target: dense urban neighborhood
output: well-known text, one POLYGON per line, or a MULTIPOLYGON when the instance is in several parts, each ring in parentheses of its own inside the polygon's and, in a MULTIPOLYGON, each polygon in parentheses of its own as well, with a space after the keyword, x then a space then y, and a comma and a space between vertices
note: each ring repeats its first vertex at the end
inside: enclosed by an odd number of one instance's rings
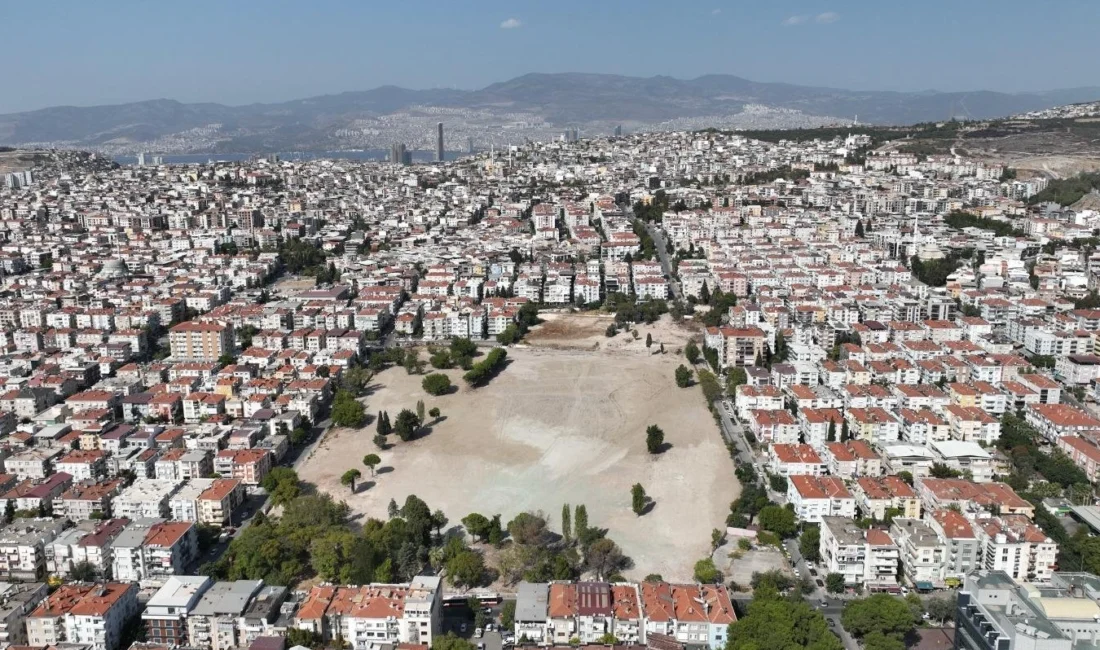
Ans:
POLYGON ((0 503, 0 647, 78 650, 285 648, 493 650, 514 646, 645 646, 659 650, 964 648, 1068 650, 1100 646, 1100 266, 1100 176, 1032 173, 958 151, 930 152, 902 133, 860 127, 741 133, 710 129, 527 143, 444 162, 441 123, 438 162, 252 159, 247 161, 122 166, 97 153, 44 149, 0 174, 0 503))

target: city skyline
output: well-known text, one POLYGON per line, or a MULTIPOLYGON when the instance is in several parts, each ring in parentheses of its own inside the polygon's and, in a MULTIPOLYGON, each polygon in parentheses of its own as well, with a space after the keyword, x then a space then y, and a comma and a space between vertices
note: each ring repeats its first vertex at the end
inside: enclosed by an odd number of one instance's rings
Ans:
POLYGON ((310 15, 298 15, 291 4, 217 6, 219 21, 211 22, 203 1, 182 6, 117 3, 112 11, 77 4, 13 6, 6 11, 6 24, 20 27, 5 37, 12 51, 31 51, 0 101, 0 114, 60 105, 99 105, 161 98, 235 105, 277 101, 391 85, 413 88, 476 88, 531 72, 583 72, 688 78, 710 73, 736 75, 755 80, 865 90, 990 90, 1018 92, 1100 84, 1100 78, 1084 62, 1100 56, 1100 45, 1087 36, 1097 5, 1079 0, 1057 3, 1038 12, 1025 2, 971 3, 963 7, 938 3, 923 12, 850 0, 795 2, 782 6, 744 6, 727 0, 697 5, 672 13, 655 1, 601 3, 595 6, 571 1, 556 4, 487 2, 471 7, 429 2, 423 7, 359 5, 332 0, 310 15), (212 45, 231 41, 248 54, 248 74, 218 47, 195 47, 185 58, 178 54, 187 43, 212 45), (87 35, 121 30, 138 38, 90 40, 87 35), (584 48, 539 47, 539 43, 584 42, 584 48), (1030 35, 1057 32, 1059 39, 1033 39, 1030 35), (387 56, 399 42, 405 47, 400 57, 387 56), (51 48, 42 48, 42 34, 52 34, 51 48), (670 47, 652 47, 662 37, 670 47), (784 55, 771 55, 778 43, 784 55), (47 74, 53 83, 39 83, 47 74))

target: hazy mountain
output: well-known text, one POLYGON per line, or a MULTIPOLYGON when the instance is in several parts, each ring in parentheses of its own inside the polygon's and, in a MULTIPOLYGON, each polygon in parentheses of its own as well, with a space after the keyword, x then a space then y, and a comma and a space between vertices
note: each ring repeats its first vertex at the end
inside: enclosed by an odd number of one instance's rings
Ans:
POLYGON ((549 128, 592 126, 592 132, 605 132, 608 124, 624 122, 636 129, 674 119, 694 118, 698 120, 738 114, 747 103, 829 119, 850 119, 858 115, 860 122, 898 124, 942 120, 953 116, 976 119, 1004 116, 1065 104, 1100 99, 1100 88, 1093 87, 1015 94, 981 91, 959 93, 862 91, 757 82, 730 75, 705 75, 688 81, 662 76, 644 78, 597 74, 564 73, 560 74, 528 74, 476 90, 412 90, 391 86, 276 103, 229 106, 212 103, 188 104, 165 99, 98 107, 57 107, 0 116, 0 144, 55 143, 94 147, 139 147, 144 143, 165 149, 241 151, 352 146, 404 137, 402 133, 382 133, 386 129, 400 131, 403 124, 419 132, 432 116, 445 113, 450 124, 461 123, 470 137, 499 128, 500 121, 544 122, 540 136, 549 128), (377 118, 396 113, 404 114, 380 123, 377 118), (467 121, 462 111, 476 112, 467 121))

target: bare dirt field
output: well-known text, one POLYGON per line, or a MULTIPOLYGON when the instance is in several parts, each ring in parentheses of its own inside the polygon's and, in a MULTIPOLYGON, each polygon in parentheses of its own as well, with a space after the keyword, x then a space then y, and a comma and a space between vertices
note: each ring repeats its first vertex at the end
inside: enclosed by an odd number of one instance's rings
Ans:
POLYGON ((673 353, 688 337, 669 322, 639 327, 639 340, 620 333, 610 351, 599 318, 564 316, 549 319, 529 336, 530 347, 509 349, 510 364, 488 385, 472 391, 463 384, 460 370, 446 371, 460 388, 456 393, 436 398, 424 394, 420 376, 410 376, 401 368, 388 369, 376 377, 377 389, 364 400, 370 413, 386 409, 393 420, 401 408, 413 408, 418 398, 442 410, 442 422, 429 423, 427 435, 404 444, 398 440, 381 454, 383 469, 374 479, 360 463, 364 454, 376 451, 371 441, 375 428, 330 431, 314 453, 300 468, 301 478, 344 500, 358 513, 384 519, 390 498, 400 503, 412 492, 446 513, 453 525, 470 512, 501 513, 505 522, 521 511, 541 510, 548 516, 552 530, 559 530, 562 504, 586 504, 591 525, 609 529, 609 534, 635 562, 632 578, 660 572, 666 579, 690 580, 694 562, 708 555, 711 529, 723 526, 729 504, 739 492, 731 461, 698 387, 678 389, 672 371, 685 360, 673 353), (658 457, 646 453, 644 430, 650 423, 660 425, 672 447, 658 457), (630 486, 641 482, 656 506, 641 518, 630 509, 630 486), (338 484, 340 475, 350 467, 362 468, 365 483, 354 495, 338 484), (647 330, 666 343, 666 354, 650 354, 643 345, 647 330), (546 349, 573 341, 583 349, 546 349))

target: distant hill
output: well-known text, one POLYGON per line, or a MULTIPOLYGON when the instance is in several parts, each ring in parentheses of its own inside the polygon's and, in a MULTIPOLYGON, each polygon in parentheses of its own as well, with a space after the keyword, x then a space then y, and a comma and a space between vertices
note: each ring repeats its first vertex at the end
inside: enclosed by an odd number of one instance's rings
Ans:
POLYGON ((1100 100, 1100 88, 1093 87, 1018 94, 978 91, 964 93, 859 91, 757 82, 730 75, 707 75, 688 80, 660 76, 647 78, 579 73, 543 74, 535 72, 476 90, 413 90, 390 86, 276 103, 229 106, 213 103, 189 104, 163 99, 109 106, 57 107, 0 116, 0 145, 50 144, 113 150, 248 151, 362 147, 419 136, 431 120, 442 119, 463 130, 463 136, 495 142, 495 138, 545 137, 554 129, 577 126, 585 133, 608 133, 612 124, 625 123, 631 129, 660 128, 660 124, 676 120, 694 120, 697 127, 721 116, 739 116, 750 103, 758 110, 734 125, 756 126, 753 115, 771 110, 772 126, 805 126, 858 118, 861 123, 902 124, 958 118, 979 119, 1026 113, 1068 103, 1100 100), (502 122, 512 129, 503 135, 502 122))

